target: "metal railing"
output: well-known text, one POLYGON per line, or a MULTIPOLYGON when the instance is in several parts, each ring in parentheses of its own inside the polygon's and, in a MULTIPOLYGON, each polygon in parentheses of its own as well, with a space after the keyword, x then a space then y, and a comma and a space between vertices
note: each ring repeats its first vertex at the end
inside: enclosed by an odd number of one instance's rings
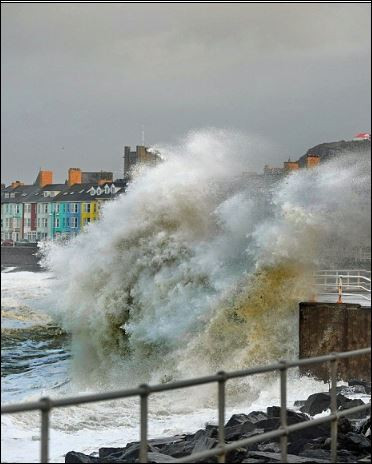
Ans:
POLYGON ((342 302, 342 296, 358 298, 371 302, 371 272, 366 270, 322 270, 318 271, 313 274, 314 284, 319 296, 326 296, 338 294, 339 298, 338 302, 342 302))
POLYGON ((287 436, 292 432, 302 430, 320 424, 331 422, 331 462, 337 462, 337 424, 340 417, 370 409, 370 403, 337 412, 336 388, 337 384, 337 363, 339 359, 371 354, 371 347, 357 350, 292 361, 283 360, 275 364, 231 372, 220 372, 215 375, 151 386, 144 384, 137 388, 58 399, 42 398, 38 401, 1 406, 1 413, 5 414, 41 410, 41 463, 47 463, 49 455, 49 413, 55 408, 139 396, 140 400, 140 463, 147 463, 148 427, 148 400, 150 395, 155 393, 208 384, 218 382, 218 447, 193 454, 171 461, 177 463, 194 462, 199 459, 203 459, 218 455, 218 462, 224 463, 228 451, 267 439, 280 438, 281 456, 282 462, 287 463, 287 436), (280 371, 280 425, 278 429, 227 444, 225 442, 225 387, 228 380, 264 373, 280 371), (287 369, 330 361, 330 377, 331 381, 330 396, 330 415, 287 426, 287 369))

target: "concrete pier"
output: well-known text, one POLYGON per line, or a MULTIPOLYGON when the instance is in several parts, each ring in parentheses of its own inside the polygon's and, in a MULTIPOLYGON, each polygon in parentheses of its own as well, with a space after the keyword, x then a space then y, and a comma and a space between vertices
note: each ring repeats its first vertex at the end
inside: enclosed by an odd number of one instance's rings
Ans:
MULTIPOLYGON (((369 347, 371 343, 371 308, 349 303, 341 304, 334 303, 302 302, 299 307, 299 357, 304 358, 324 355, 334 352, 344 352, 369 347)), ((338 361, 338 378, 345 381, 356 379, 369 381, 371 376, 371 364, 370 356, 360 356, 338 361)), ((329 381, 329 367, 326 363, 306 367, 302 369, 302 374, 308 374, 325 381, 329 381)))

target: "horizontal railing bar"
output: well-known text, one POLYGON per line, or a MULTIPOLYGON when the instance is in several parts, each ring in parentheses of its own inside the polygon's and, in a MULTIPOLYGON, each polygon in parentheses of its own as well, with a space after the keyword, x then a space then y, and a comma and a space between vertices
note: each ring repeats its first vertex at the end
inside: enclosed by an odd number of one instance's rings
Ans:
MULTIPOLYGON (((63 399, 49 399, 49 408, 63 407, 81 404, 126 398, 143 394, 143 388, 135 388, 133 389, 121 390, 102 393, 91 394, 65 398, 63 399)), ((146 387, 149 394, 159 392, 201 385, 216 382, 221 378, 218 374, 209 376, 174 382, 168 384, 150 385, 146 387)), ((303 359, 300 360, 286 361, 285 365, 289 368, 313 364, 317 364, 335 359, 346 358, 371 353, 371 347, 362 349, 303 359)), ((226 380, 279 370, 283 368, 283 363, 276 363, 276 364, 225 373, 226 380)), ((46 407, 44 402, 38 401, 39 402, 21 403, 1 406, 1 414, 14 413, 36 410, 42 410, 46 407)))
MULTIPOLYGON (((367 301, 371 301, 371 298, 366 296, 362 294, 354 293, 342 293, 342 296, 346 296, 359 297, 366 300, 367 301)), ((337 294, 337 292, 321 292, 323 293, 319 293, 318 296, 324 296, 329 295, 336 296, 337 294)))
MULTIPOLYGON (((355 407, 315 419, 291 425, 284 428, 279 428, 273 431, 263 433, 241 440, 236 441, 225 445, 224 449, 226 453, 237 448, 249 445, 261 441, 282 436, 283 435, 315 426, 321 424, 327 423, 339 418, 355 413, 370 409, 371 404, 365 404, 360 406, 355 407)), ((212 449, 193 454, 179 459, 175 459, 169 462, 179 463, 196 462, 194 461, 214 456, 220 453, 221 449, 217 447, 212 449)))

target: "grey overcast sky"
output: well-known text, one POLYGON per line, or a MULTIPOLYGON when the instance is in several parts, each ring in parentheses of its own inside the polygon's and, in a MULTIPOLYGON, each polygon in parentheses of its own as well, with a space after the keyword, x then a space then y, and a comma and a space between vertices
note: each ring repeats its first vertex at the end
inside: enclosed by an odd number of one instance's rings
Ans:
POLYGON ((33 182, 40 167, 53 170, 55 182, 64 182, 68 167, 80 167, 84 170, 121 170, 123 146, 141 144, 141 125, 145 124, 146 144, 170 143, 193 129, 209 127, 231 128, 266 138, 273 148, 268 161, 279 164, 289 156, 296 158, 317 143, 352 138, 356 132, 370 131, 370 3, 286 4, 226 4, 64 3, 42 4, 1 3, 2 78, 1 95, 2 143, 2 183, 18 179, 28 183, 33 182))

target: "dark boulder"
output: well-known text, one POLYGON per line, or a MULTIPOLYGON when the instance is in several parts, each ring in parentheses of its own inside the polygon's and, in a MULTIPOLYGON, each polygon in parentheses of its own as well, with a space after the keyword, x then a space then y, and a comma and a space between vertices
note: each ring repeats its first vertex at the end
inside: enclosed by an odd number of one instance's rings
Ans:
POLYGON ((322 412, 326 410, 330 407, 330 393, 316 393, 311 395, 307 399, 305 403, 300 409, 301 412, 306 413, 313 416, 322 412))
MULTIPOLYGON (((360 399, 352 399, 354 400, 344 401, 343 403, 339 408, 339 410, 345 410, 359 406, 366 404, 360 399)), ((363 410, 365 411, 362 411, 350 414, 349 413, 347 417, 351 419, 360 419, 364 418, 368 416, 369 412, 368 410, 363 410)))
MULTIPOLYGON (((329 409, 331 404, 331 398, 329 393, 315 393, 317 394, 310 395, 303 406, 300 409, 301 412, 306 413, 313 416, 329 409)), ((340 393, 336 396, 337 402, 337 407, 339 410, 343 410, 363 404, 362 400, 353 400, 348 398, 340 393)), ((356 418, 360 418, 360 413, 355 415, 359 417, 353 417, 356 418)), ((362 417, 366 417, 365 416, 364 412, 362 417)))
POLYGON ((184 436, 183 440, 179 441, 175 441, 164 446, 160 447, 161 453, 178 458, 184 457, 194 452, 213 448, 218 443, 216 439, 210 437, 210 431, 199 429, 195 434, 189 435, 184 436))
POLYGON ((259 421, 267 419, 267 414, 261 411, 251 411, 247 416, 248 420, 253 423, 255 423, 259 421))
POLYGON ((368 417, 360 422, 357 428, 357 432, 362 434, 370 439, 371 435, 371 417, 368 417))
POLYGON ((344 395, 361 394, 366 394, 366 390, 364 386, 362 385, 357 385, 359 384, 352 386, 342 386, 336 387, 336 392, 344 395))
POLYGON ((280 453, 280 447, 278 443, 274 442, 271 442, 267 443, 258 443, 257 448, 259 451, 272 452, 276 453, 280 453))
POLYGON ((349 386, 362 386, 367 394, 371 394, 371 382, 364 381, 353 379, 354 380, 350 380, 348 383, 349 386))
POLYGON ((225 428, 225 440, 228 441, 233 441, 238 440, 242 437, 247 435, 246 434, 253 431, 257 428, 262 428, 257 425, 258 423, 254 424, 248 421, 243 423, 229 427, 227 425, 225 428))
POLYGON ((71 464, 78 463, 99 463, 103 461, 100 458, 87 455, 83 453, 71 451, 72 452, 68 452, 65 456, 65 463, 71 464))
POLYGON ((250 420, 247 414, 235 414, 233 415, 232 415, 228 422, 225 425, 225 427, 230 427, 243 424, 244 423, 250 420))
MULTIPOLYGON (((120 456, 117 454, 114 456, 108 456, 109 459, 114 458, 126 463, 135 463, 136 461, 139 457, 140 447, 140 443, 131 443, 120 456)), ((148 444, 147 447, 147 452, 158 453, 159 449, 153 446, 148 444)))
POLYGON ((349 432, 344 435, 339 434, 338 441, 340 448, 355 452, 361 454, 369 453, 371 448, 371 443, 369 439, 362 434, 358 434, 353 432, 349 432))
POLYGON ((118 448, 102 447, 104 448, 100 448, 98 452, 99 458, 105 458, 109 456, 114 457, 118 457, 120 456, 126 451, 127 447, 123 448, 118 448))
POLYGON ((238 464, 242 462, 245 458, 248 451, 244 448, 238 448, 236 449, 231 451, 227 453, 226 454, 226 462, 230 464, 238 464))
POLYGON ((178 443, 183 441, 186 439, 186 435, 174 435, 176 436, 162 438, 152 439, 148 440, 148 443, 152 446, 157 447, 155 448, 161 449, 166 446, 174 443, 178 443))
MULTIPOLYGON (((294 417, 297 422, 295 422, 295 423, 309 420, 308 416, 302 413, 287 409, 286 411, 287 415, 287 421, 288 423, 288 419, 293 419, 294 417)), ((280 414, 281 408, 276 406, 272 406, 267 408, 267 417, 270 418, 280 418, 280 414)))
MULTIPOLYGON (((249 451, 247 454, 247 458, 241 462, 249 463, 251 458, 256 459, 262 459, 261 463, 262 462, 272 462, 270 463, 276 462, 280 463, 284 461, 282 461, 281 453, 277 453, 254 451, 249 451)), ((302 457, 290 454, 287 454, 287 463, 297 463, 312 462, 325 463, 330 461, 322 459, 302 457)))
MULTIPOLYGON (((329 450, 319 449, 308 449, 299 453, 299 456, 312 459, 322 459, 326 461, 326 462, 330 462, 331 458, 331 454, 329 450)), ((337 453, 337 462, 352 463, 357 462, 357 457, 349 451, 345 450, 339 450, 337 453)))
POLYGON ((296 400, 294 403, 294 407, 298 407, 298 408, 303 406, 306 402, 306 400, 296 400))
MULTIPOLYGON (((174 461, 174 457, 169 456, 158 452, 159 453, 153 452, 149 452, 147 456, 147 462, 150 464, 165 463, 172 462, 174 461)), ((138 463, 140 462, 138 458, 135 462, 138 463)))

